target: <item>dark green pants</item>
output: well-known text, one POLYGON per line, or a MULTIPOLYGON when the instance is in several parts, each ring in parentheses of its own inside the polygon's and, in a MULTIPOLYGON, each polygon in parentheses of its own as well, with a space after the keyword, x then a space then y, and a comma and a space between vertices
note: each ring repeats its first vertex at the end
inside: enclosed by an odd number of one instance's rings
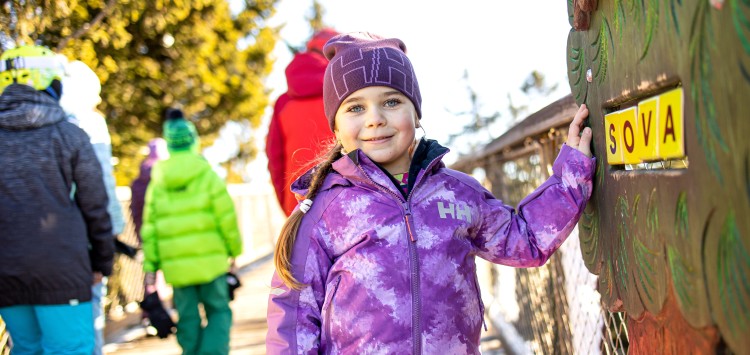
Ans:
POLYGON ((177 325, 177 339, 185 355, 221 354, 226 355, 229 351, 230 330, 232 323, 232 313, 229 304, 229 294, 226 276, 222 275, 209 283, 192 286, 174 288, 174 302, 179 318, 177 325), (202 303, 206 318, 206 324, 204 328, 199 308, 202 303))

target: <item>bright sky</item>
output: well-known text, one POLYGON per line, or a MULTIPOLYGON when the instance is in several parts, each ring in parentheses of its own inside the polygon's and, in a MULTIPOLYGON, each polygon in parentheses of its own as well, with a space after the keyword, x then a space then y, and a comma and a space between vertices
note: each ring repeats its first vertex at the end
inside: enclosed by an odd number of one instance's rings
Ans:
MULTIPOLYGON (((367 31, 388 37, 397 37, 404 41, 418 79, 422 96, 423 125, 428 137, 445 144, 450 134, 461 131, 468 117, 461 120, 450 112, 466 112, 470 107, 469 94, 462 76, 468 71, 470 86, 477 92, 483 113, 503 112, 508 105, 507 94, 511 93, 516 104, 525 103, 519 88, 533 70, 542 72, 549 84, 558 84, 558 90, 547 98, 528 103, 534 111, 569 93, 565 53, 568 33, 570 29, 567 14, 567 2, 563 0, 510 1, 463 0, 459 1, 395 0, 364 1, 356 0, 319 0, 326 12, 323 21, 340 32, 367 31)), ((275 16, 268 23, 273 26, 285 24, 280 36, 292 45, 302 46, 311 34, 307 19, 311 13, 312 0, 280 0, 275 16)), ((284 71, 292 56, 280 40, 274 52, 277 61, 267 83, 272 90, 271 103, 286 90, 284 71)), ((273 108, 269 108, 264 126, 257 132, 259 144, 263 145, 267 124, 273 108)), ((452 163, 464 149, 456 146, 446 158, 446 163, 452 163)), ((254 176, 266 164, 265 157, 261 157, 252 171, 254 176)), ((493 131, 495 138, 509 127, 506 121, 493 131)))

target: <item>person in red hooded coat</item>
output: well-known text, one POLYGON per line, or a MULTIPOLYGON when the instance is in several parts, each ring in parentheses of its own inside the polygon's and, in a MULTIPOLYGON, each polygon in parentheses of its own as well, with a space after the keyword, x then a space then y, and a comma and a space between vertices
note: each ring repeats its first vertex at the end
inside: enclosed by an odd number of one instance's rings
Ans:
POLYGON ((339 33, 331 29, 324 29, 314 34, 307 44, 306 51, 297 53, 285 70, 288 90, 276 100, 266 140, 266 153, 268 157, 268 168, 278 201, 288 217, 297 205, 297 200, 290 189, 290 184, 300 175, 316 164, 315 160, 334 138, 323 109, 323 77, 328 61, 322 53, 322 49, 326 42, 339 33))

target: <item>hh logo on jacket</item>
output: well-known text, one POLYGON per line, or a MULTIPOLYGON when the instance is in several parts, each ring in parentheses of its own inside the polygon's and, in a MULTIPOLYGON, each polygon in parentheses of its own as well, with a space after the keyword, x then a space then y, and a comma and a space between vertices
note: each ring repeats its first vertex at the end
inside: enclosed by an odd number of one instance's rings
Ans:
POLYGON ((465 204, 461 203, 457 204, 451 203, 445 203, 442 201, 437 202, 437 208, 439 215, 441 219, 448 219, 446 218, 462 220, 471 223, 471 211, 469 207, 465 204))

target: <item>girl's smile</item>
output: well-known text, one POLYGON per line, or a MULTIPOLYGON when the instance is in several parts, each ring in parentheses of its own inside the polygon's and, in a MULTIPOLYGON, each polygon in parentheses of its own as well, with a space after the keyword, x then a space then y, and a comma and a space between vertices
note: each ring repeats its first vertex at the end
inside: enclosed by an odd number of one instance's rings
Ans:
POLYGON ((362 140, 369 143, 376 143, 374 144, 380 143, 384 143, 388 141, 389 139, 393 137, 392 135, 390 136, 384 136, 372 138, 366 138, 362 140))
POLYGON ((416 128, 418 124, 418 117, 413 103, 401 92, 392 88, 384 86, 370 86, 356 91, 344 100, 336 113, 334 133, 344 148, 348 152, 360 149, 370 158, 392 174, 402 173, 408 171, 411 160, 409 149, 414 142, 416 128))

